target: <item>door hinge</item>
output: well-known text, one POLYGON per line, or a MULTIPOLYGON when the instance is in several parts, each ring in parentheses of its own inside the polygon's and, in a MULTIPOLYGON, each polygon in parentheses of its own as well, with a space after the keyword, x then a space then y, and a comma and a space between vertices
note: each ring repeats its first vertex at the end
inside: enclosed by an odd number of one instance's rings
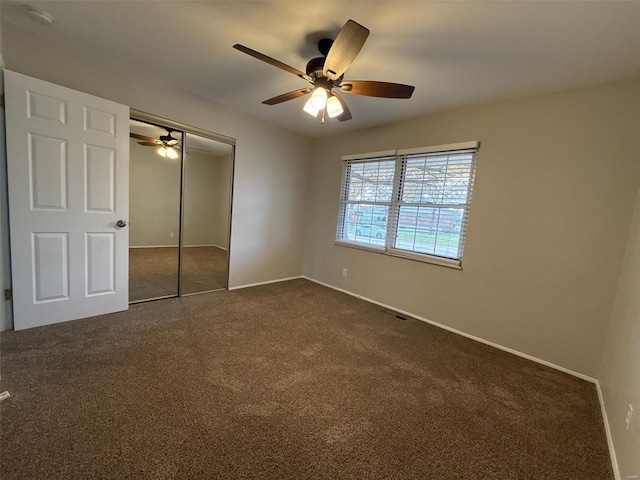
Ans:
POLYGON ((11 300, 12 298, 12 288, 10 288, 4 290, 4 299, 7 300, 11 300))
POLYGON ((4 95, 0 95, 0 108, 4 109, 5 107, 5 99, 4 95))

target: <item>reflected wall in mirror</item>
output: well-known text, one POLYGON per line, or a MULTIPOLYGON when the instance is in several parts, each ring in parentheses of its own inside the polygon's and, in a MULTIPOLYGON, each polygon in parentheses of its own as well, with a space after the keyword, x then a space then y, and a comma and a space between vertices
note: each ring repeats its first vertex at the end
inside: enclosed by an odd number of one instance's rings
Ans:
POLYGON ((186 132, 185 145, 183 222, 182 240, 183 244, 182 253, 181 294, 190 294, 227 288, 228 276, 228 254, 230 221, 231 190, 233 169, 233 146, 228 144, 186 132))
POLYGON ((129 301, 132 302, 154 298, 178 295, 181 176, 181 162, 182 132, 172 130, 136 120, 130 120, 130 200, 129 231, 129 301))

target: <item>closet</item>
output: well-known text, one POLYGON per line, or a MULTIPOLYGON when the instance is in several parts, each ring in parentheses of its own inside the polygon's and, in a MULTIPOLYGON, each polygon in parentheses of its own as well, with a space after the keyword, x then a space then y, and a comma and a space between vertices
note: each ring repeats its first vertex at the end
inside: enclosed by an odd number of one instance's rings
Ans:
POLYGON ((227 288, 235 139, 180 124, 140 112, 133 112, 130 122, 129 247, 129 303, 209 292, 227 288))

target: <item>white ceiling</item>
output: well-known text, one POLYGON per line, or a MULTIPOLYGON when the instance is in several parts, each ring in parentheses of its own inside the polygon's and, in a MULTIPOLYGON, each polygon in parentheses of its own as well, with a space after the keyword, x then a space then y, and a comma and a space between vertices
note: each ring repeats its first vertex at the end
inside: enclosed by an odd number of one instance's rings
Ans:
POLYGON ((429 113, 504 98, 512 98, 588 85, 626 77, 640 76, 640 2, 545 2, 309 1, 165 1, 2 1, 2 20, 51 40, 72 44, 103 58, 113 58, 132 67, 142 68, 172 84, 240 111, 313 137, 384 124, 429 113), (262 100, 309 85, 303 80, 232 49, 238 42, 304 71, 307 60, 318 55, 316 44, 321 37, 334 37, 346 20, 350 18, 372 30, 366 44, 344 79, 386 81, 416 85, 412 100, 399 100, 343 95, 355 118, 347 123, 329 119, 325 125, 302 112, 303 98, 273 106, 261 105, 262 100), (54 15, 54 25, 46 28, 27 19, 23 5, 29 3, 54 15))

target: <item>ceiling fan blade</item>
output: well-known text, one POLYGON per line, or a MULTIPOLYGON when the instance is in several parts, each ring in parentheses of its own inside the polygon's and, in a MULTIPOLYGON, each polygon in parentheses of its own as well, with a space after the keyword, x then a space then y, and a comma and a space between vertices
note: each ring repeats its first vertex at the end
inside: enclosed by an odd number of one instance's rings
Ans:
POLYGON ((342 92, 352 94, 376 97, 389 98, 397 98, 406 99, 411 98, 413 92, 415 88, 414 86, 387 82, 369 81, 344 81, 339 87, 342 92))
POLYGON ((244 46, 239 44, 236 44, 232 47, 253 57, 283 70, 293 74, 306 80, 313 83, 313 80, 309 76, 302 72, 290 66, 256 51, 244 46))
POLYGON ((336 117, 339 121, 346 121, 352 119, 352 116, 350 111, 346 103, 341 96, 334 92, 333 93, 333 94, 339 101, 343 109, 343 113, 336 117))
POLYGON ((331 47, 327 55, 323 69, 323 75, 332 80, 338 79, 347 69, 356 57, 362 48, 370 32, 368 29, 357 23, 352 20, 348 20, 338 34, 331 47))
POLYGON ((156 139, 146 136, 130 132, 130 137, 133 138, 140 140, 146 141, 147 142, 151 142, 155 144, 156 140, 156 139))
POLYGON ((286 93, 272 98, 264 101, 261 103, 268 105, 274 105, 303 96, 310 92, 312 90, 309 88, 305 88, 286 93))
POLYGON ((138 144, 145 146, 160 146, 156 143, 148 142, 138 142, 138 144))

